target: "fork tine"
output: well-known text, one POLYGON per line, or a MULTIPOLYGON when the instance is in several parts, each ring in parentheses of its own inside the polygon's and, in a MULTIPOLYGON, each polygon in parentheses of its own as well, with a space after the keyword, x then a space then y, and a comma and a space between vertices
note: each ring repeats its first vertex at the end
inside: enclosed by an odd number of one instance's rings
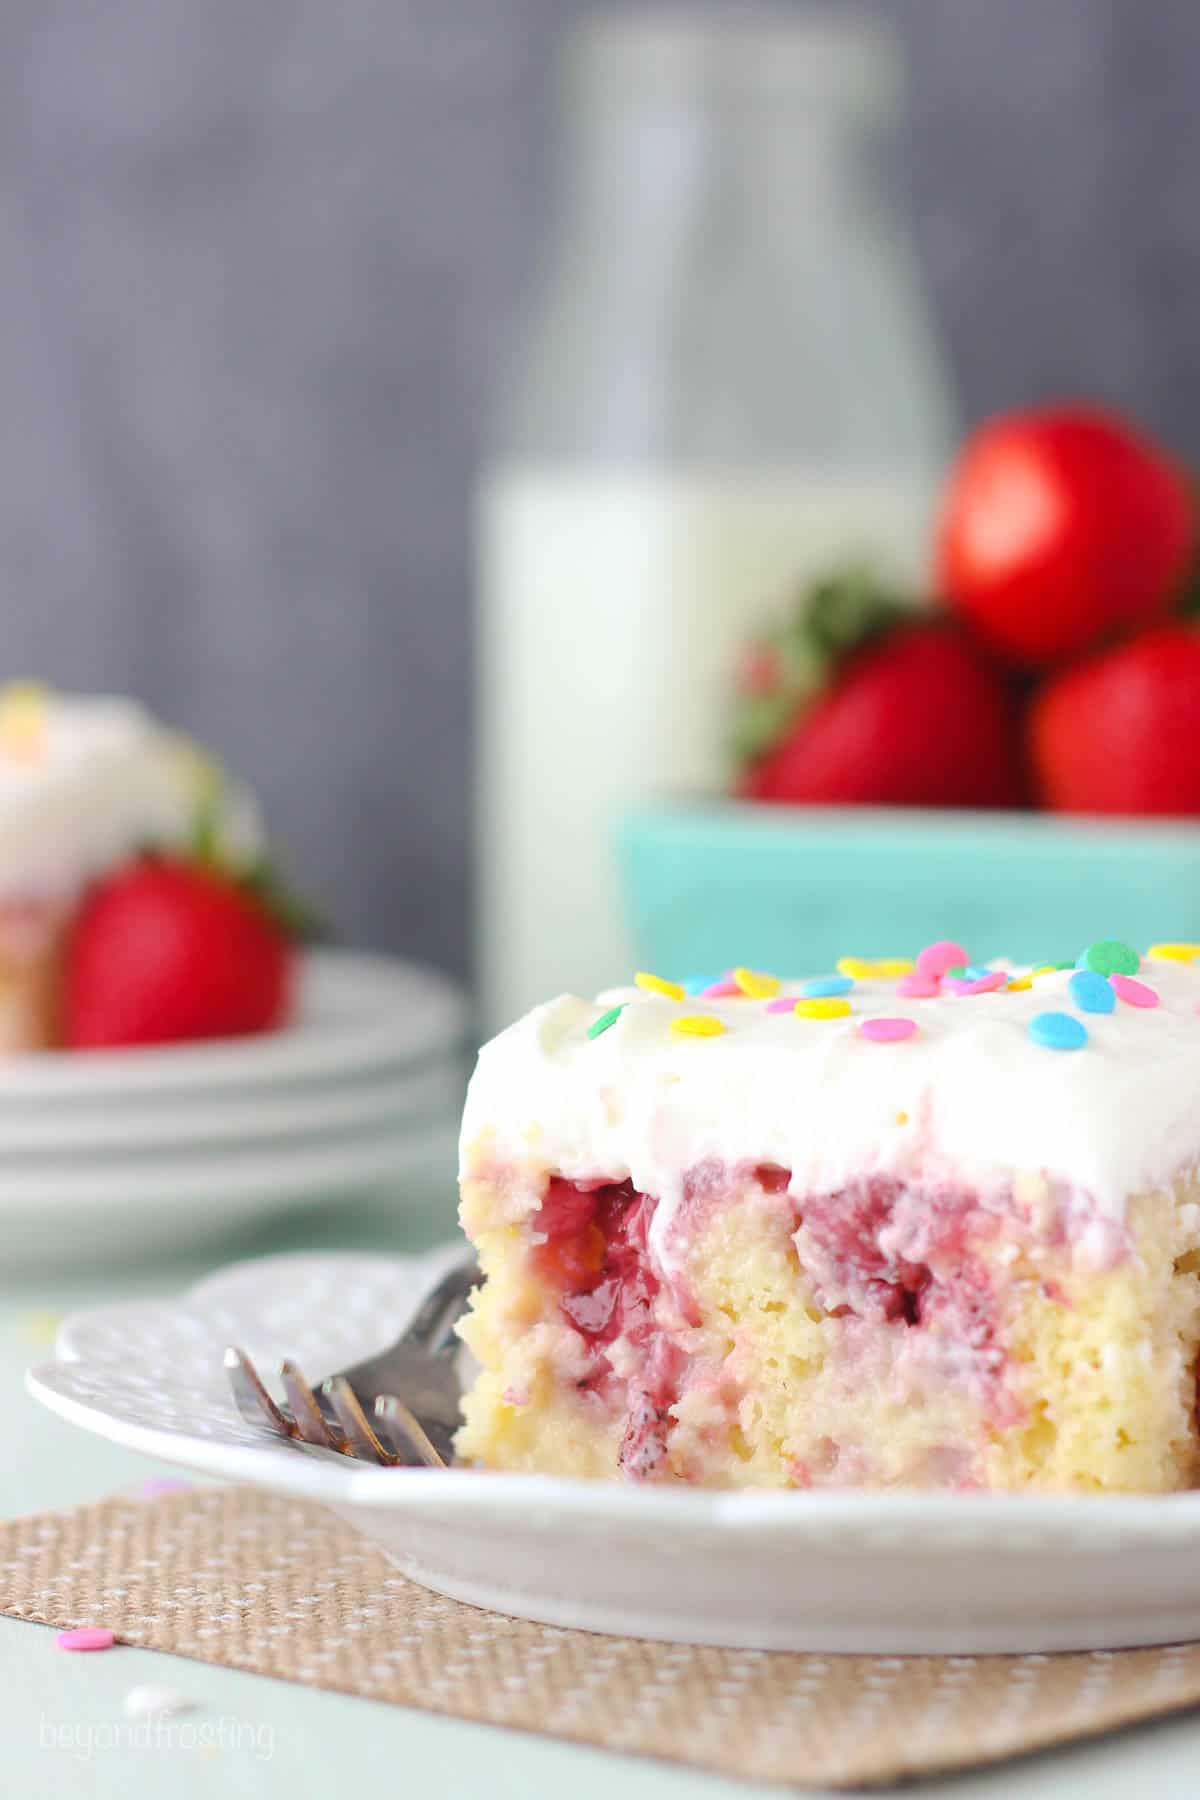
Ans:
POLYGON ((247 1423, 261 1426, 264 1422, 279 1435, 290 1438, 296 1435, 295 1426, 279 1409, 259 1377, 256 1367, 246 1353, 236 1346, 228 1346, 224 1354, 224 1365, 239 1413, 247 1423))
POLYGON ((341 1451, 345 1447, 323 1416, 310 1386, 295 1363, 288 1359, 280 1364, 279 1372, 295 1422, 295 1431, 308 1443, 341 1451))
POLYGON ((322 1393, 331 1405, 344 1432, 352 1453, 365 1461, 375 1461, 388 1466, 395 1464, 398 1458, 377 1436, 350 1384, 343 1377, 334 1377, 323 1384, 322 1393))
POLYGON ((447 1464, 416 1417, 404 1403, 394 1396, 384 1395, 376 1398, 374 1411, 377 1418, 401 1433, 428 1467, 446 1469, 447 1464))

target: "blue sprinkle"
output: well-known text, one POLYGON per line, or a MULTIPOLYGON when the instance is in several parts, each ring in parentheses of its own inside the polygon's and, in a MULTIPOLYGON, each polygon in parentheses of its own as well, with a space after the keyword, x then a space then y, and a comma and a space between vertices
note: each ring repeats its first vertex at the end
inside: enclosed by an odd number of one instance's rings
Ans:
POLYGON ((1028 1029, 1031 1039, 1043 1047, 1058 1050, 1075 1050, 1084 1047, 1088 1040, 1088 1032, 1083 1023, 1072 1014, 1056 1011, 1046 1011, 1035 1016, 1030 1020, 1028 1029))
POLYGON ((826 976, 811 978, 800 983, 799 988, 800 998, 811 999, 841 996, 851 991, 855 984, 852 977, 835 974, 826 976))
POLYGON ((707 988, 715 984, 719 977, 707 976, 692 976, 684 979, 681 984, 688 995, 694 997, 701 995, 707 988))
POLYGON ((981 979, 995 972, 990 966, 984 966, 967 965, 963 978, 972 981, 981 979))
POLYGON ((1070 976, 1067 986, 1072 1000, 1082 1012, 1097 1014, 1113 1013, 1116 1005, 1116 996, 1108 978, 1089 970, 1080 970, 1070 976))

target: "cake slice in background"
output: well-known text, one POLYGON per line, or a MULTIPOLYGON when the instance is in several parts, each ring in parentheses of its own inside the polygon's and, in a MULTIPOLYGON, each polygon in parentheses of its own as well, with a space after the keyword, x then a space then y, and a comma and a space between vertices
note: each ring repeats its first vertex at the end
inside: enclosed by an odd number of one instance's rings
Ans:
POLYGON ((1088 946, 1075 963, 1026 970, 972 965, 959 945, 931 945, 910 964, 843 959, 837 971, 797 984, 745 969, 686 987, 651 977, 592 1002, 564 996, 538 1008, 483 1049, 467 1102, 462 1141, 462 1218, 486 1277, 462 1332, 482 1367, 466 1402, 459 1454, 492 1468, 727 1486, 865 1486, 1162 1491, 1200 1484, 1196 1380, 1200 1338, 1200 971, 1194 945, 1160 945, 1146 956, 1108 940, 1088 946))
POLYGON ((60 695, 28 683, 0 693, 0 1053, 236 1035, 284 1022, 290 997, 290 933, 268 891, 265 839, 253 798, 200 749, 127 699, 60 695), (110 896, 99 919, 101 894, 110 896))

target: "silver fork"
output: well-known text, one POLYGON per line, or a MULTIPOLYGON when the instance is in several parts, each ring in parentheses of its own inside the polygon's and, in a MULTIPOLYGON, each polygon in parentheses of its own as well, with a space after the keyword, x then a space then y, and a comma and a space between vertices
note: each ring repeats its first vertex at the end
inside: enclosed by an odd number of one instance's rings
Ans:
POLYGON ((452 1460, 452 1436, 459 1422, 460 1383, 456 1366, 457 1341, 454 1329, 479 1274, 473 1254, 466 1254, 447 1271, 424 1298, 408 1326, 388 1349, 329 1377, 315 1391, 293 1361, 285 1358, 277 1370, 288 1400, 286 1407, 275 1403, 249 1357, 235 1345, 225 1350, 224 1363, 239 1413, 248 1422, 305 1447, 387 1465, 411 1465, 415 1457, 429 1467, 446 1468, 452 1460))

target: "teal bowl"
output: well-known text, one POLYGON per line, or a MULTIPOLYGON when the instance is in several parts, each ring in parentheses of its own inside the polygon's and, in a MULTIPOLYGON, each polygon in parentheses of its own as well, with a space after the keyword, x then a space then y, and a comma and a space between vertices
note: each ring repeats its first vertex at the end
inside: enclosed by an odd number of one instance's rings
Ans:
POLYGON ((618 835, 626 907, 640 966, 676 978, 713 975, 740 963, 794 975, 829 969, 839 956, 906 956, 931 939, 953 937, 978 961, 1004 955, 1024 962, 1063 961, 1098 937, 1119 937, 1143 949, 1155 941, 1200 941, 1200 827, 1178 822, 1101 821, 1046 814, 852 808, 788 808, 729 802, 663 804, 627 816, 618 835))

